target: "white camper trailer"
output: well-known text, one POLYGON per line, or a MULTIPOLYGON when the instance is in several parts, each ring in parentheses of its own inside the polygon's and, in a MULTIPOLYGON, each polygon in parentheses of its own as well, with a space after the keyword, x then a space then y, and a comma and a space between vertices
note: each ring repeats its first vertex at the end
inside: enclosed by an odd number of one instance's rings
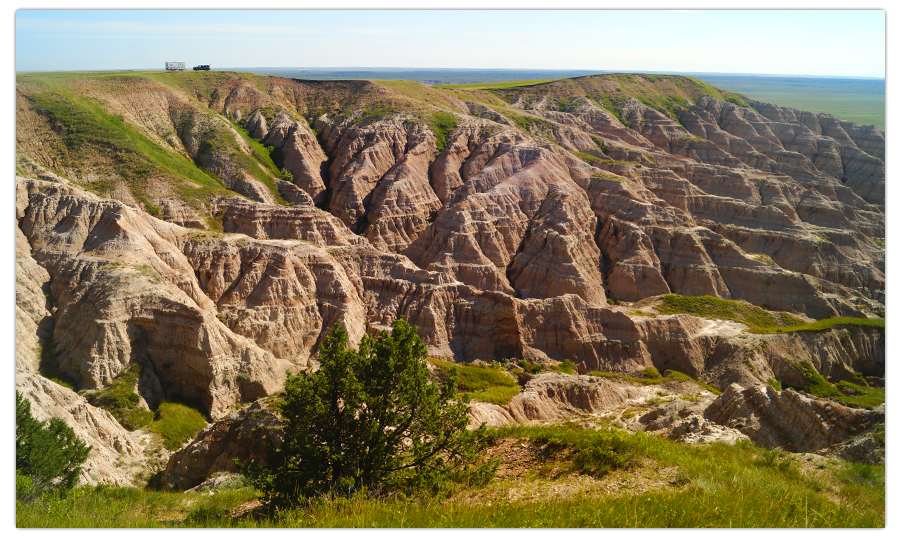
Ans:
POLYGON ((167 71, 180 71, 186 69, 185 62, 166 62, 165 67, 167 71))

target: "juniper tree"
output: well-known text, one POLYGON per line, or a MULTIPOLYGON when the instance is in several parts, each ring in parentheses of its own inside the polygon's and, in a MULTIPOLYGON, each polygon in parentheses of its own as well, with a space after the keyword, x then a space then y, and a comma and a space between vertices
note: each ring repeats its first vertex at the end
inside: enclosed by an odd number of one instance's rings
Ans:
MULTIPOLYGON (((361 490, 433 485, 448 477, 465 473, 477 452, 481 435, 465 430, 469 420, 467 406, 456 399, 456 372, 443 384, 429 382, 426 347, 410 325, 401 319, 395 322, 390 333, 382 332, 376 337, 364 336, 358 349, 349 348, 347 331, 339 324, 320 346, 318 358, 320 367, 316 372, 306 371, 286 379, 283 400, 278 404, 283 421, 283 442, 267 441, 266 462, 254 461, 242 467, 251 483, 274 501, 291 501, 300 496, 310 496, 324 493, 345 494, 361 490)), ((492 475, 493 466, 479 466, 481 477, 492 475)))
POLYGON ((91 448, 85 444, 63 420, 55 418, 45 422, 32 417, 30 401, 16 391, 16 462, 17 484, 20 476, 27 476, 30 483, 24 483, 32 494, 41 494, 54 490, 66 491, 74 487, 81 473, 82 465, 86 460, 91 448))

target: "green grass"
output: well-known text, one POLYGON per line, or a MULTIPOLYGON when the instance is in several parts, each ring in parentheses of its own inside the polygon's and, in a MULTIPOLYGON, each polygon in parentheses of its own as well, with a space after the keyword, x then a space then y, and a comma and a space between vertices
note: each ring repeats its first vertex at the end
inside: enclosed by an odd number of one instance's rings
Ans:
POLYGON ((232 160, 248 171, 257 179, 267 186, 270 192, 278 203, 285 206, 293 205, 284 200, 272 177, 280 177, 281 172, 272 159, 270 151, 261 143, 249 136, 248 132, 237 124, 233 123, 234 128, 251 148, 252 156, 246 154, 240 151, 235 151, 229 156, 232 160))
POLYGON ((438 154, 445 150, 447 142, 446 136, 459 124, 459 119, 450 114, 442 113, 434 113, 427 119, 427 123, 431 129, 435 133, 437 150, 438 154))
POLYGON ((543 119, 530 116, 521 115, 505 111, 502 114, 514 121, 517 127, 521 130, 528 133, 535 134, 535 129, 540 136, 549 137, 543 130, 553 132, 553 126, 551 122, 543 119))
MULTIPOLYGON (((204 198, 209 195, 230 195, 219 181, 202 171, 180 154, 166 150, 125 122, 123 116, 111 114, 91 99, 72 93, 51 77, 28 77, 29 82, 45 85, 45 89, 32 91, 28 96, 37 112, 46 118, 54 130, 60 134, 65 148, 59 162, 59 168, 79 169, 86 162, 101 160, 123 179, 138 199, 146 198, 147 180, 152 177, 165 177, 180 185, 179 194, 184 198, 204 198)), ((87 188, 103 196, 114 186, 111 181, 102 179, 84 184, 87 188)))
POLYGON ((827 330, 839 326, 864 326, 885 329, 885 319, 881 318, 875 318, 839 317, 837 318, 824 319, 815 322, 789 326, 774 326, 761 329, 756 333, 782 333, 800 331, 816 331, 827 330))
POLYGON ((162 402, 156 412, 155 420, 150 425, 149 429, 163 438, 166 448, 173 451, 181 447, 185 441, 191 439, 202 429, 207 425, 205 418, 198 410, 182 404, 171 402, 162 402))
POLYGON ((565 359, 564 361, 558 364, 551 367, 551 370, 560 373, 572 375, 577 374, 574 364, 569 359, 565 359))
POLYGON ((125 427, 130 430, 134 430, 148 426, 153 421, 153 413, 140 406, 140 396, 135 390, 141 371, 140 365, 132 364, 105 387, 86 395, 87 400, 93 405, 106 409, 125 427))
POLYGON ((564 79, 536 79, 534 80, 527 80, 485 83, 457 84, 439 85, 435 86, 437 88, 460 89, 473 91, 482 90, 503 89, 527 86, 532 86, 551 82, 564 79))
POLYGON ((593 155, 581 152, 573 151, 569 151, 583 161, 591 165, 595 165, 599 163, 602 159, 593 155))
POLYGON ((805 362, 794 362, 795 368, 803 374, 808 383, 801 390, 817 397, 832 400, 851 407, 871 409, 885 402, 885 389, 865 386, 865 382, 859 383, 854 383, 847 381, 841 381, 836 385, 831 383, 821 376, 810 363, 805 362))
POLYGON ((660 304, 655 307, 661 314, 676 314, 681 313, 714 319, 724 319, 740 322, 748 325, 754 333, 766 333, 775 332, 778 328, 795 327, 804 325, 802 320, 789 314, 780 313, 777 317, 759 307, 740 301, 721 299, 709 296, 683 296, 670 294, 664 296, 660 304))
POLYGON ((444 375, 452 368, 456 368, 458 375, 458 384, 457 389, 461 396, 468 395, 474 400, 487 402, 502 405, 508 404, 511 399, 521 391, 517 381, 502 369, 489 366, 477 366, 453 363, 431 358, 430 362, 441 370, 444 375))
POLYGON ((510 438, 514 444, 542 454, 541 461, 556 460, 562 465, 563 476, 542 477, 535 467, 520 478, 496 479, 489 485, 458 489, 451 497, 371 497, 361 493, 348 498, 319 497, 292 508, 231 517, 239 506, 257 497, 250 489, 227 490, 210 496, 110 487, 84 487, 65 499, 46 498, 16 507, 17 527, 29 527, 453 527, 885 527, 885 468, 833 461, 806 473, 799 471, 797 459, 778 451, 767 451, 747 443, 687 445, 649 434, 631 434, 609 429, 595 431, 564 426, 506 427, 492 432, 495 439, 510 438), (565 476, 578 474, 599 485, 595 491, 571 494, 549 494, 536 501, 511 499, 512 494, 541 484, 548 489, 564 482, 565 476), (639 476, 655 476, 667 471, 674 475, 646 492, 634 492, 630 487, 639 476))
POLYGON ((869 80, 775 77, 708 76, 709 81, 720 87, 743 94, 753 99, 786 107, 810 111, 816 113, 827 113, 841 119, 854 122, 861 125, 874 125, 882 131, 885 127, 885 106, 886 98, 884 81, 869 80))

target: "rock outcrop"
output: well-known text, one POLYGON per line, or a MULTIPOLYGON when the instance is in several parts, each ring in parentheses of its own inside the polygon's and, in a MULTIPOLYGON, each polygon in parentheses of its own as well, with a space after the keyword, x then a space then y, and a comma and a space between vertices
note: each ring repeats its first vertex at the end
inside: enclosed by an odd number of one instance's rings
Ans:
POLYGON ((234 412, 205 428, 190 442, 171 456, 161 478, 161 484, 165 489, 184 490, 198 486, 216 472, 239 472, 234 460, 239 459, 245 462, 252 460, 265 461, 265 448, 267 439, 277 444, 280 440, 280 417, 273 413, 264 402, 259 401, 234 412))
POLYGON ((884 412, 848 408, 838 403, 812 398, 790 390, 778 391, 771 387, 751 386, 747 388, 732 383, 706 410, 706 418, 718 424, 738 428, 758 445, 771 449, 777 447, 793 452, 812 452, 828 448, 846 441, 853 435, 860 433, 867 427, 884 420, 884 412))

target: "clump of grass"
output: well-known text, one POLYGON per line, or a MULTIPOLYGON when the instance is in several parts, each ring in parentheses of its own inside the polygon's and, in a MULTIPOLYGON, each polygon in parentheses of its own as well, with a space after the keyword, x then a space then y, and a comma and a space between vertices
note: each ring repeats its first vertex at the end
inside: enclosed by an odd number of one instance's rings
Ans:
POLYGON ((203 414, 191 407, 175 402, 162 402, 156 412, 155 420, 151 423, 149 429, 163 438, 166 448, 170 450, 176 450, 199 431, 204 428, 207 424, 203 414))
POLYGON ((565 359, 564 361, 559 364, 553 366, 550 368, 554 371, 565 374, 573 375, 577 373, 574 364, 569 359, 565 359))
POLYGON ((692 382, 712 393, 716 395, 721 395, 721 391, 715 387, 697 380, 683 373, 672 370, 666 370, 664 376, 672 379, 684 382, 692 382))
POLYGON ((589 164, 594 165, 600 162, 601 160, 600 158, 593 155, 581 152, 575 151, 570 152, 580 159, 589 164))
POLYGON ((752 258, 768 265, 775 265, 774 260, 767 254, 758 253, 756 254, 749 254, 752 258))
POLYGON ((443 152, 446 147, 447 141, 447 136, 459 124, 459 119, 451 114, 443 113, 434 113, 427 119, 427 123, 435 135, 436 139, 437 153, 443 152))
POLYGON ((662 378, 662 376, 656 368, 651 366, 643 370, 642 375, 647 378, 655 379, 662 378))
POLYGON ((136 391, 137 383, 141 373, 141 367, 136 364, 132 364, 105 387, 86 395, 87 400, 93 405, 106 409, 125 427, 130 430, 135 430, 149 425, 153 418, 153 413, 140 406, 141 397, 136 391))
POLYGON ((523 359, 518 361, 517 365, 523 369, 526 373, 533 374, 537 374, 541 372, 543 368, 541 364, 537 364, 533 363, 528 360, 523 359))
POLYGON ((768 379, 767 384, 774 388, 777 391, 782 391, 782 387, 781 382, 773 378, 769 378, 771 379, 768 379))
POLYGON ((545 130, 551 132, 553 131, 553 126, 551 122, 545 119, 505 112, 503 114, 513 120, 517 127, 524 132, 534 133, 536 129, 540 133, 545 130))
POLYGON ((458 381, 457 389, 461 397, 467 395, 472 399, 500 405, 508 404, 512 397, 519 393, 520 388, 516 380, 503 370, 488 366, 480 366, 460 364, 433 359, 429 361, 439 369, 442 375, 446 375, 452 367, 457 369, 458 381))

